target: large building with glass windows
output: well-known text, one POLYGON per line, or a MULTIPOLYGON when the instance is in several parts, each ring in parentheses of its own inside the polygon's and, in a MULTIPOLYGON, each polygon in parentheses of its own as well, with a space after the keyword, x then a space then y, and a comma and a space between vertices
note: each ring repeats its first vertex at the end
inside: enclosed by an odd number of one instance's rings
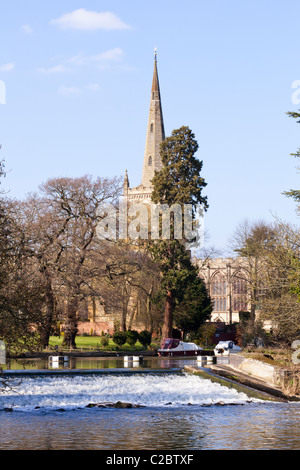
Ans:
POLYGON ((214 305, 211 321, 216 322, 220 322, 228 324, 234 323, 239 321, 239 312, 249 310, 249 305, 247 275, 247 271, 243 265, 243 260, 240 258, 216 258, 205 261, 199 260, 200 274, 204 281, 208 289, 214 305))

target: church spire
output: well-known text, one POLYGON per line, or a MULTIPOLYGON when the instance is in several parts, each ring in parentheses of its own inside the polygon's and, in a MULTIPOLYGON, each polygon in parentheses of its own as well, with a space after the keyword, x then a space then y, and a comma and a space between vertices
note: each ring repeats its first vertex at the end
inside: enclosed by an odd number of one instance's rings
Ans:
POLYGON ((125 170, 125 174, 123 186, 123 195, 127 195, 128 194, 129 186, 130 186, 129 181, 128 174, 127 170, 125 170))
POLYGON ((147 131, 142 178, 142 185, 147 188, 152 188, 151 181, 156 171, 160 170, 162 166, 160 152, 160 143, 164 140, 165 136, 163 117, 159 84, 157 62, 157 51, 155 47, 154 64, 154 68, 151 92, 151 97, 147 131))

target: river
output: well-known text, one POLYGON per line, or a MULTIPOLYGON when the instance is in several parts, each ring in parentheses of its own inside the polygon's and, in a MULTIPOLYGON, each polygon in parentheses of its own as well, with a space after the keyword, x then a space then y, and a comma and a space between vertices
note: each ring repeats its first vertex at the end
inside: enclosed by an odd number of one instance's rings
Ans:
MULTIPOLYGON (((139 373, 134 373, 134 369, 114 368, 123 360, 119 359, 112 364, 111 360, 97 361, 98 369, 95 373, 78 373, 76 368, 72 374, 47 374, 12 376, 9 381, 9 387, 0 394, 0 450, 195 450, 300 450, 300 403, 271 402, 250 398, 245 394, 194 375, 180 372, 182 361, 159 360, 155 358, 136 368, 139 373), (129 402, 140 407, 125 409, 86 407, 90 404, 113 402, 129 402), (111 372, 105 366, 110 364, 111 372)), ((82 364, 81 371, 96 365, 92 358, 89 362, 82 360, 76 364, 82 364)), ((26 371, 31 370, 27 363, 26 371)), ((191 362, 185 359, 184 364, 191 362)))

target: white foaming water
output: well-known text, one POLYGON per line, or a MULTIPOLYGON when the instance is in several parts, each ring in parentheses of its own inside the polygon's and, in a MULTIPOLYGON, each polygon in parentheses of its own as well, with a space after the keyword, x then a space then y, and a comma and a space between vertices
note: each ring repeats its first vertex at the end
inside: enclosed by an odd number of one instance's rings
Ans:
POLYGON ((166 405, 173 406, 214 404, 220 402, 227 404, 243 404, 250 401, 248 396, 206 379, 202 379, 196 376, 185 374, 180 375, 175 374, 157 375, 153 374, 131 375, 117 375, 85 375, 48 377, 46 376, 24 377, 20 384, 0 395, 0 410, 6 408, 22 411, 30 411, 37 408, 42 409, 55 409, 59 408, 72 409, 85 407, 90 403, 116 402, 120 401, 150 407, 158 407, 166 405))

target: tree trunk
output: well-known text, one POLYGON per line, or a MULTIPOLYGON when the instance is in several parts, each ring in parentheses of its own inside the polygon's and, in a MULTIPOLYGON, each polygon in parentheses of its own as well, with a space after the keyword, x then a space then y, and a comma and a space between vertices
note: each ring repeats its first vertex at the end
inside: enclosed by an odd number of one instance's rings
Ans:
POLYGON ((151 314, 151 299, 150 295, 147 295, 146 302, 146 311, 148 324, 148 328, 152 336, 154 328, 153 325, 153 320, 151 314))
POLYGON ((49 341, 51 333, 51 329, 53 324, 53 320, 55 308, 55 303, 54 299, 48 299, 46 306, 46 311, 45 318, 42 325, 40 329, 40 334, 43 348, 47 348, 49 345, 49 341))
POLYGON ((134 308, 131 309, 131 312, 128 325, 128 330, 132 330, 132 325, 138 310, 138 299, 137 301, 134 308))
POLYGON ((125 332, 126 332, 127 328, 126 329, 127 311, 127 299, 124 299, 123 302, 121 314, 120 331, 125 332))
POLYGON ((125 279, 122 291, 123 296, 122 303, 121 319, 120 326, 120 330, 124 332, 128 331, 127 330, 127 323, 128 307, 130 299, 130 290, 128 293, 127 286, 127 282, 125 279))
POLYGON ((70 301, 67 306, 67 312, 65 325, 64 334, 63 346, 72 349, 76 349, 76 336, 78 332, 77 323, 77 305, 76 301, 70 301))
POLYGON ((41 272, 44 276, 46 281, 45 286, 45 299, 46 309, 44 317, 42 321, 42 324, 40 328, 40 334, 43 348, 47 348, 49 345, 49 340, 53 323, 56 307, 56 300, 52 289, 51 276, 45 267, 41 272))
POLYGON ((164 322, 162 330, 162 342, 167 338, 172 338, 173 320, 174 300, 172 291, 168 290, 166 299, 165 308, 164 322))
POLYGON ((151 333, 152 336, 154 330, 153 319, 151 313, 151 298, 153 291, 153 284, 152 284, 149 292, 147 292, 146 305, 146 311, 149 324, 149 330, 151 333))
POLYGON ((256 302, 257 290, 254 286, 252 289, 251 301, 250 310, 250 319, 252 327, 253 328, 254 328, 256 317, 256 302))

